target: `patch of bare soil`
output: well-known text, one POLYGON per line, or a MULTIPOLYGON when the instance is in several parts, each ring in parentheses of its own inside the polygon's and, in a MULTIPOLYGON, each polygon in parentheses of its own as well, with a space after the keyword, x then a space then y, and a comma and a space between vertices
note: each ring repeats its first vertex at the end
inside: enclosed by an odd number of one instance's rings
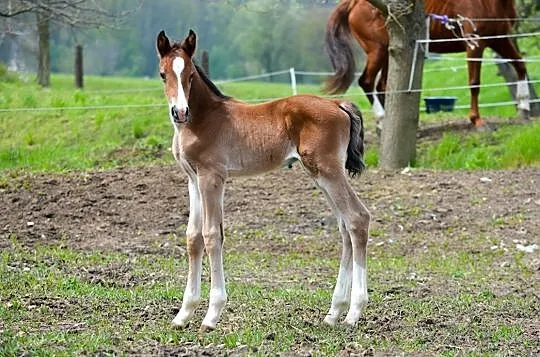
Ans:
MULTIPOLYGON (((6 245, 11 234, 28 246, 38 243, 61 243, 77 249, 97 249, 145 252, 169 250, 177 245, 174 236, 183 236, 189 213, 186 178, 177 166, 160 167, 119 169, 109 171, 60 175, 26 175, 15 178, 0 190, 0 200, 3 210, 0 220, 0 245, 6 245)), ((540 197, 539 192, 540 168, 508 171, 437 171, 415 170, 405 173, 371 170, 351 182, 373 215, 372 228, 376 237, 383 236, 396 241, 422 235, 424 239, 403 247, 411 252, 422 248, 429 240, 453 235, 488 236, 496 244, 508 247, 537 243, 540 235, 540 197)), ((292 244, 288 239, 308 236, 325 238, 335 232, 335 221, 321 193, 299 166, 259 176, 231 179, 228 184, 225 199, 225 224, 229 233, 227 246, 234 250, 255 249, 310 250, 310 241, 300 239, 292 244), (278 233, 283 239, 264 240, 264 233, 241 241, 242 245, 236 245, 233 235, 248 234, 269 228, 278 233)), ((382 240, 374 244, 387 244, 382 240)))

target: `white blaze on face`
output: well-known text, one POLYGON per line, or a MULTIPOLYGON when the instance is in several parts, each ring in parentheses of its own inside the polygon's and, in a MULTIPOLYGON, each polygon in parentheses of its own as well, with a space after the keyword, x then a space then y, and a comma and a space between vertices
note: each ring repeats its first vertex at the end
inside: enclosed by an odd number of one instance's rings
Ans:
POLYGON ((183 70, 185 66, 184 60, 180 57, 176 57, 172 63, 172 68, 177 78, 177 98, 171 98, 169 105, 171 109, 175 104, 179 112, 185 112, 188 106, 187 101, 184 90, 182 86, 181 79, 181 75, 183 70))

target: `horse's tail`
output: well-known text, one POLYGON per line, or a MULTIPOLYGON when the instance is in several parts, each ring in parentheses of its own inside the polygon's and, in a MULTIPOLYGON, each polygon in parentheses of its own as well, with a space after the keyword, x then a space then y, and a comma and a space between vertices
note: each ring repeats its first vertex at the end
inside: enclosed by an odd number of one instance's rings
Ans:
POLYGON ((358 107, 353 102, 343 102, 339 104, 340 109, 344 111, 349 117, 351 121, 349 143, 347 149, 347 157, 345 167, 348 171, 350 176, 353 177, 361 173, 365 169, 365 165, 363 161, 364 149, 364 131, 362 115, 358 107))
POLYGON ((324 91, 332 94, 345 92, 353 81, 356 68, 354 55, 352 47, 350 30, 348 22, 348 16, 355 2, 354 0, 346 0, 339 3, 330 16, 327 25, 325 36, 325 49, 330 58, 331 64, 335 74, 329 77, 326 81, 324 91))

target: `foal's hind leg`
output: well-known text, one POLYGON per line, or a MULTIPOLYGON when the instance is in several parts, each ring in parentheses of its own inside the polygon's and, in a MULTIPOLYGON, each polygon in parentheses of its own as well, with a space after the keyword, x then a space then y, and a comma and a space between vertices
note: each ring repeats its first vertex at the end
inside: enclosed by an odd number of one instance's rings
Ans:
MULTIPOLYGON (((350 299, 352 278, 352 249, 351 240, 344 221, 341 217, 337 208, 332 199, 326 191, 325 188, 319 185, 319 187, 323 192, 334 214, 337 218, 339 231, 342 238, 342 252, 339 270, 330 308, 324 320, 325 323, 331 326, 334 326, 341 315, 346 310, 350 303, 350 299)), ((314 180, 318 183, 316 179, 314 180)))
POLYGON ((188 184, 190 203, 190 207, 189 218, 186 232, 187 242, 187 250, 189 258, 189 267, 187 283, 184 293, 182 306, 176 317, 171 321, 175 325, 181 327, 185 326, 189 321, 200 302, 201 284, 201 278, 202 260, 204 251, 204 247, 202 231, 202 224, 200 196, 198 187, 196 177, 190 177, 188 184))
MULTIPOLYGON (((344 322, 348 325, 354 326, 357 322, 368 301, 367 284, 367 248, 368 232, 370 217, 368 210, 359 199, 348 182, 343 169, 336 168, 332 173, 327 175, 321 174, 316 178, 316 181, 329 197, 330 204, 335 207, 338 216, 338 220, 342 223, 349 237, 352 250, 352 283, 350 295, 350 307, 344 322)), ((339 278, 343 271, 344 276, 350 270, 347 266, 347 261, 344 262, 343 257, 347 258, 346 252, 349 248, 344 244, 344 251, 337 283, 336 290, 343 290, 338 285, 346 280, 339 278)))
MULTIPOLYGON (((343 219, 338 218, 339 230, 342 237, 342 243, 343 243, 341 259, 338 275, 332 299, 331 306, 324 320, 325 323, 329 325, 334 326, 341 315, 346 310, 350 303, 350 299, 352 278, 352 249, 351 240, 343 219)), ((330 199, 327 195, 327 198, 330 202, 330 199)), ((336 216, 339 216, 335 210, 336 216)))

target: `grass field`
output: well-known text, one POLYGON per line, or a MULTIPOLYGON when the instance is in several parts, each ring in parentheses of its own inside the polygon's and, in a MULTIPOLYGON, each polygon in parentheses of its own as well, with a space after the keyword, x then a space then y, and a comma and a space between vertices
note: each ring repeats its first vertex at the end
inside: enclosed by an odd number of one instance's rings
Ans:
MULTIPOLYGON (((171 131, 166 112, 166 105, 158 78, 146 79, 86 76, 84 91, 73 90, 73 78, 69 75, 53 75, 51 89, 42 89, 28 81, 0 81, 0 110, 4 109, 17 111, 0 111, 0 169, 11 168, 22 168, 35 171, 57 171, 77 169, 108 168, 120 165, 138 165, 160 162, 171 162, 171 157, 168 153, 171 131), (73 107, 90 107, 82 110, 73 107)), ((467 84, 466 71, 462 69, 450 74, 433 70, 449 67, 448 61, 428 61, 424 81, 425 95, 454 95, 459 98, 458 103, 468 105, 469 95, 466 89, 440 93, 433 89, 443 86, 461 86, 467 84)), ((290 85, 282 83, 254 82, 236 82, 219 85, 226 94, 245 100, 257 100, 291 95, 290 85)), ((417 164, 423 167, 457 167, 461 161, 477 162, 468 168, 485 168, 514 167, 532 163, 499 158, 493 162, 478 160, 477 155, 469 150, 457 154, 471 158, 452 163, 441 164, 441 158, 433 158, 433 154, 444 149, 420 151, 417 164)), ((507 141, 519 136, 534 137, 539 132, 537 128, 509 128, 499 135, 481 134, 474 136, 476 142, 487 142, 493 147, 489 154, 506 152, 507 141)), ((374 126, 369 107, 359 87, 353 86, 346 95, 362 107, 368 130, 373 130, 374 126)), ((505 86, 483 89, 481 95, 481 103, 507 101, 511 99, 505 86)), ((467 110, 460 110, 453 113, 421 115, 421 123, 436 123, 458 118, 466 122, 467 110)), ((487 117, 515 117, 516 113, 513 107, 484 108, 481 113, 487 117)), ((502 79, 496 75, 496 66, 487 63, 482 74, 482 83, 502 83, 502 79)), ((320 93, 320 85, 299 85, 299 93, 320 93)), ((377 161, 377 147, 371 147, 368 156, 368 162, 373 166, 377 161)), ((537 79, 534 74, 540 72, 540 65, 531 62, 528 69, 532 79, 537 79)), ((539 161, 536 155, 531 162, 539 161)), ((450 65, 464 65, 459 62, 450 65)))

